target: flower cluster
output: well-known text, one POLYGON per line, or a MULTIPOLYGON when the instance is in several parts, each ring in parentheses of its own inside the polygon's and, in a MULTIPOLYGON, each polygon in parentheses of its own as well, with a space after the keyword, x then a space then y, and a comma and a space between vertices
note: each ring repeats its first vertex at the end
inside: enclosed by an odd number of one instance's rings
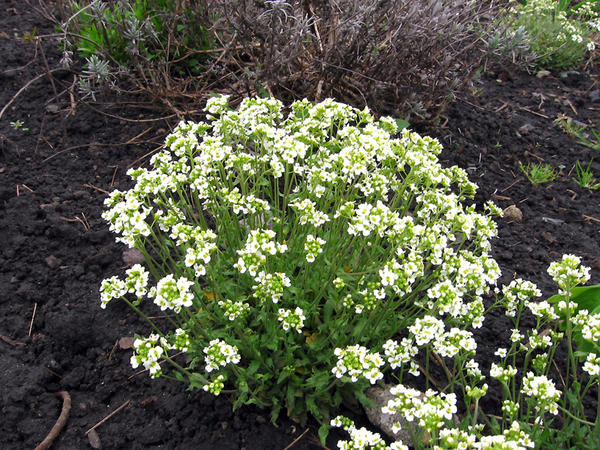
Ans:
POLYGON ((563 255, 562 259, 563 260, 551 263, 548 269, 548 273, 559 287, 562 294, 576 286, 586 283, 590 277, 590 267, 581 266, 581 259, 574 255, 563 255))
POLYGON ((369 352, 367 348, 359 345, 354 345, 344 348, 336 348, 334 353, 338 360, 336 366, 332 369, 332 373, 338 378, 345 376, 349 376, 352 382, 358 381, 360 377, 367 378, 372 385, 378 380, 383 378, 383 373, 378 369, 385 363, 378 352, 369 352))
POLYGON ((213 380, 213 381, 208 384, 203 385, 203 390, 217 396, 219 395, 224 387, 224 382, 226 379, 224 375, 220 374, 213 380))
POLYGON ((408 446, 404 445, 401 441, 397 441, 388 446, 378 433, 374 433, 368 430, 363 427, 357 428, 352 420, 344 416, 338 416, 330 421, 330 426, 342 428, 350 434, 350 441, 338 441, 338 448, 342 450, 362 450, 370 448, 372 450, 408 450, 408 446))
POLYGON ((223 310, 224 315, 231 321, 242 318, 248 314, 250 310, 249 304, 240 301, 234 302, 230 300, 219 300, 218 304, 223 310))
POLYGON ((509 365, 503 367, 493 362, 490 369, 490 376, 504 383, 506 383, 516 375, 517 371, 516 367, 509 365))
POLYGON ((132 356, 130 361, 132 368, 136 369, 141 363, 147 371, 148 370, 151 377, 154 378, 160 377, 162 370, 159 361, 164 354, 164 350, 160 342, 160 336, 157 334, 152 334, 148 337, 143 339, 138 338, 134 340, 133 347, 135 352, 132 356))
POLYGON ((511 281, 509 284, 502 287, 503 298, 505 303, 506 312, 504 313, 509 317, 515 318, 518 305, 535 297, 540 297, 542 294, 535 284, 529 281, 518 278, 511 281))
POLYGON ((532 372, 528 372, 526 376, 523 380, 522 388, 522 392, 532 398, 532 403, 537 410, 543 412, 548 412, 555 415, 558 414, 558 406, 557 402, 560 398, 561 392, 555 387, 554 382, 543 375, 537 376, 532 372))
POLYGON ((210 341, 208 346, 203 349, 205 355, 206 371, 211 372, 227 365, 228 364, 238 364, 241 359, 236 346, 232 346, 220 339, 215 339, 210 341))
MULTIPOLYGON (((401 413, 406 420, 410 422, 415 422, 420 427, 430 432, 435 432, 443 426, 446 420, 451 420, 453 416, 457 411, 456 402, 456 395, 452 393, 448 394, 438 393, 430 389, 423 393, 415 389, 400 384, 391 388, 390 392, 395 396, 381 411, 385 414, 390 414, 401 413)), ((397 422, 393 427, 396 433, 401 429, 397 422)))
POLYGON ((233 265, 242 274, 247 271, 252 276, 256 276, 260 266, 264 264, 267 259, 267 255, 275 255, 278 253, 283 253, 287 251, 287 244, 278 243, 274 240, 276 233, 272 230, 267 230, 257 229, 251 231, 246 240, 244 248, 236 251, 239 256, 237 263, 233 265))
POLYGON ((192 306, 192 301, 194 297, 190 289, 195 284, 183 276, 176 280, 172 274, 170 274, 158 281, 157 286, 151 288, 148 295, 154 299, 154 303, 158 305, 162 310, 171 309, 178 314, 183 308, 192 306))
POLYGON ((282 308, 278 308, 278 319, 282 324, 282 328, 286 331, 292 329, 301 334, 304 323, 305 317, 302 308, 296 307, 294 311, 282 308))
POLYGON ((270 300, 274 303, 278 303, 279 299, 282 297, 285 287, 291 287, 291 282, 285 273, 266 273, 262 271, 256 276, 255 280, 257 284, 252 287, 254 291, 253 296, 262 301, 270 300))
POLYGON ((583 365, 582 369, 591 376, 600 376, 600 356, 594 353, 589 353, 584 364, 583 365))
POLYGON ((310 263, 314 262, 317 255, 323 252, 322 246, 326 243, 322 238, 316 237, 311 234, 309 234, 306 239, 304 246, 304 250, 306 251, 306 261, 310 263))

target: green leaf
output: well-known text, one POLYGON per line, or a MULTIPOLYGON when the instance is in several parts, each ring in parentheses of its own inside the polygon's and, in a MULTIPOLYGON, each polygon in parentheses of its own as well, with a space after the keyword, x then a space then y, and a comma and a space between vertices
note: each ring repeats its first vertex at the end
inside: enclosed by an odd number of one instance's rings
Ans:
POLYGON ((400 131, 410 126, 410 123, 407 121, 403 119, 396 118, 395 121, 398 127, 398 131, 400 131))
POLYGON ((329 298, 323 307, 324 321, 325 324, 329 324, 331 321, 331 319, 336 303, 332 298, 329 298))
POLYGON ((305 399, 306 404, 309 411, 317 420, 317 421, 322 422, 323 416, 322 412, 320 410, 317 406, 315 400, 313 396, 307 396, 305 399))
POLYGON ((260 365, 259 361, 255 360, 253 360, 250 364, 246 372, 246 373, 247 376, 251 376, 256 373, 260 365))
POLYGON ((290 372, 286 370, 282 370, 277 380, 277 384, 279 385, 280 384, 284 381, 289 378, 290 372))
POLYGON ((357 390, 356 392, 355 390, 355 395, 358 401, 365 407, 369 408, 373 408, 374 406, 371 400, 369 400, 366 396, 363 391, 359 390, 357 390))
POLYGON ((276 423, 277 419, 279 416, 281 408, 281 405, 278 403, 274 403, 272 407, 271 416, 271 421, 274 425, 276 423))
MULTIPOLYGON (((572 291, 571 300, 577 304, 577 310, 586 309, 591 312, 600 308, 600 284, 596 284, 598 285, 575 287, 572 291)), ((564 295, 557 294, 547 299, 551 303, 556 303, 564 299, 564 295)))
POLYGON ((331 427, 328 423, 323 423, 320 427, 318 431, 319 439, 320 437, 321 444, 325 446, 328 434, 331 427))

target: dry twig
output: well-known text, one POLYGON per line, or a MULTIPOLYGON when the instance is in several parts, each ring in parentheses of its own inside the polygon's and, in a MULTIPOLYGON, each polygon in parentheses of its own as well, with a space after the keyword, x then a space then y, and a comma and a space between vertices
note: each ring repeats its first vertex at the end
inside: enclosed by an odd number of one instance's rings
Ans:
POLYGON ((131 401, 132 400, 128 400, 125 402, 120 406, 97 423, 85 432, 86 436, 88 434, 107 421, 113 416, 126 407, 131 401))

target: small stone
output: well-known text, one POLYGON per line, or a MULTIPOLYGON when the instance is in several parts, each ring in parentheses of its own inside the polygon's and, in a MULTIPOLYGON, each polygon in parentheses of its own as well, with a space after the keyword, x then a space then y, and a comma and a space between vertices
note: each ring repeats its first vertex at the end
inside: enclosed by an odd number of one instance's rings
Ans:
POLYGON ((571 71, 565 71, 560 73, 560 77, 564 79, 566 79, 570 77, 576 77, 581 75, 580 72, 573 70, 569 70, 571 71))
POLYGON ((77 199, 88 199, 90 198, 90 194, 88 191, 82 190, 77 190, 72 193, 73 197, 77 199))
POLYGON ((542 232, 541 235, 543 238, 551 244, 555 243, 556 241, 556 239, 551 233, 547 232, 542 232))
POLYGON ((560 225, 564 223, 564 220, 547 217, 542 217, 542 221, 548 223, 555 225, 560 225))
POLYGON ((529 123, 527 123, 523 125, 517 130, 522 134, 520 135, 526 135, 533 130, 534 130, 535 127, 531 124, 529 123))
POLYGON ((59 111, 59 107, 57 104, 51 103, 46 106, 46 111, 50 113, 56 113, 59 111))
POLYGON ((44 259, 48 267, 52 269, 54 269, 58 268, 61 264, 62 261, 58 258, 52 255, 51 255, 44 259))
POLYGON ((551 76, 551 72, 547 70, 541 70, 537 72, 536 77, 542 79, 540 78, 545 78, 551 76))
POLYGON ((122 259, 125 264, 130 267, 136 264, 144 264, 145 260, 143 255, 138 249, 132 248, 124 251, 122 255, 122 259))
POLYGON ((523 217, 522 211, 517 207, 514 205, 509 205, 503 212, 503 216, 507 221, 521 222, 523 217))
POLYGON ((600 102, 600 89, 598 89, 596 90, 590 91, 589 94, 590 101, 595 103, 600 102))
POLYGON ((118 342, 119 348, 123 350, 126 350, 132 347, 133 343, 136 339, 133 337, 121 337, 118 342))
POLYGON ((95 449, 101 449, 102 447, 100 438, 98 434, 95 429, 92 429, 88 434, 88 439, 91 447, 95 449))

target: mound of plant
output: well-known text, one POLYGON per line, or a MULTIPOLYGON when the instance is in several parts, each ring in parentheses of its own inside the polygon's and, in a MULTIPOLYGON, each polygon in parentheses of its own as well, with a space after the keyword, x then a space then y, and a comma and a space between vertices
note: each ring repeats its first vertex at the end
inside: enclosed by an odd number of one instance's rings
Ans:
POLYGON ((568 0, 528 0, 516 4, 511 10, 513 17, 512 25, 513 29, 523 28, 527 33, 530 50, 536 55, 535 65, 540 68, 560 70, 579 67, 585 60, 586 56, 594 53, 600 34, 600 8, 595 1, 586 0, 579 2, 572 2, 568 0))
POLYGON ((101 285, 102 307, 119 297, 148 320, 153 333, 135 340, 132 367, 144 366, 152 377, 171 376, 214 394, 227 393, 234 399, 234 408, 250 403, 270 409, 274 421, 281 411, 303 421, 309 413, 327 427, 333 411, 343 402, 365 402, 364 390, 391 375, 400 379, 406 373, 419 374, 418 360, 428 362, 434 352, 452 360, 455 370, 470 366, 475 347, 472 329, 482 326, 484 310, 482 298, 496 282, 501 270, 488 252, 497 227, 491 217, 501 212, 490 202, 480 212, 470 203, 476 188, 460 167, 443 168, 436 157, 442 149, 438 141, 398 127, 393 118, 374 119, 367 109, 361 110, 329 100, 316 104, 299 100, 286 109, 276 99, 244 99, 237 110, 229 109, 227 97, 213 97, 206 105, 206 122, 182 122, 166 140, 165 149, 151 158, 151 168, 130 169, 129 174, 136 183, 130 190, 111 192, 104 215, 118 241, 143 252, 147 264, 130 267, 123 276, 107 278, 101 285), (147 314, 158 306, 165 317, 154 321, 147 314))

